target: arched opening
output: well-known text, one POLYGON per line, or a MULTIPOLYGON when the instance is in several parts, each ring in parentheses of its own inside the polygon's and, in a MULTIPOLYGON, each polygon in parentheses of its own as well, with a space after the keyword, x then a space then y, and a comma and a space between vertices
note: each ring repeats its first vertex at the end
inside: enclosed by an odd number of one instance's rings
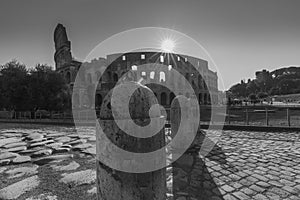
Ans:
POLYGON ((137 70, 137 66, 136 65, 132 65, 134 66, 131 66, 131 70, 136 71, 137 70))
POLYGON ((165 92, 162 92, 161 95, 161 105, 167 105, 167 96, 165 92))
POLYGON ((187 72, 185 75, 186 80, 189 81, 189 74, 187 72))
POLYGON ((71 82, 71 74, 72 73, 68 72, 66 74, 66 82, 69 83, 71 82))
POLYGON ((202 99, 202 94, 200 92, 198 96, 198 101, 200 105, 203 104, 202 99))
POLYGON ((114 82, 118 82, 118 76, 115 72, 113 75, 113 80, 114 82))
POLYGON ((159 81, 161 82, 165 82, 166 81, 165 72, 160 72, 160 76, 159 81))
POLYGON ((169 105, 171 105, 174 98, 176 97, 174 93, 172 91, 170 94, 169 101, 169 105))
POLYGON ((205 92, 204 97, 204 102, 205 106, 207 103, 208 97, 207 99, 207 94, 205 92))
POLYGON ((202 88, 202 79, 201 75, 198 75, 198 86, 201 90, 202 88))
POLYGON ((96 109, 100 109, 102 104, 102 98, 101 94, 96 94, 96 98, 95 103, 96 101, 95 105, 96 103, 96 109))
POLYGON ((150 79, 154 79, 155 77, 155 73, 156 72, 152 71, 150 73, 150 79))

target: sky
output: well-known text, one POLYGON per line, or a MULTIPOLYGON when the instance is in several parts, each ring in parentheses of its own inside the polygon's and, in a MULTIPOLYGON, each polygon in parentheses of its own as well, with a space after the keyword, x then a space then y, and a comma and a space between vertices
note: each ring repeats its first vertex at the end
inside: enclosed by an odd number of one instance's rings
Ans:
POLYGON ((203 46, 210 55, 218 67, 218 76, 222 77, 225 90, 241 80, 255 77, 255 71, 264 69, 271 70, 285 66, 300 66, 300 1, 296 0, 169 0, 150 1, 134 0, 119 1, 111 0, 106 1, 96 0, 28 0, 24 1, 14 0, 1 0, 0 13, 0 64, 4 64, 14 58, 32 68, 36 63, 44 63, 54 66, 54 48, 53 33, 57 24, 61 23, 66 27, 69 39, 72 45, 72 54, 78 60, 84 60, 88 53, 101 42, 113 35, 129 29, 143 27, 161 27, 173 29, 191 37, 203 46))

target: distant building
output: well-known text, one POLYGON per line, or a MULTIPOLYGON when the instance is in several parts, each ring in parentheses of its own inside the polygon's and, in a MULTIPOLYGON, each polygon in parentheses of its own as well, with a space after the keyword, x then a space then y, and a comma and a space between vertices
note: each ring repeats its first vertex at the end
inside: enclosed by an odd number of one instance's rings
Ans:
POLYGON ((255 73, 256 77, 256 81, 259 82, 266 82, 270 77, 270 72, 264 69, 265 70, 259 71, 258 71, 255 73))

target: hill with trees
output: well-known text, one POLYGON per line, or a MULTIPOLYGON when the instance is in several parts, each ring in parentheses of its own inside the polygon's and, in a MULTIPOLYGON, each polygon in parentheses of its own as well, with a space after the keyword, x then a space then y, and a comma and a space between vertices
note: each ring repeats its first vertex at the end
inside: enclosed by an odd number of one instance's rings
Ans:
POLYGON ((261 99, 268 97, 266 96, 280 95, 293 94, 300 93, 300 67, 288 67, 277 69, 271 72, 264 70, 256 72, 256 78, 252 80, 249 78, 247 82, 243 80, 241 82, 234 85, 228 90, 228 94, 233 98, 246 99, 244 98, 250 99, 254 99, 256 95, 256 97, 261 99))

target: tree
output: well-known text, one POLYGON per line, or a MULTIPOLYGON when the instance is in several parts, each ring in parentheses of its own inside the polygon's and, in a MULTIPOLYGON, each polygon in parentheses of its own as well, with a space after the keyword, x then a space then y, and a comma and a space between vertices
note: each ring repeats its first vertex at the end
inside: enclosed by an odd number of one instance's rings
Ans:
POLYGON ((30 73, 31 73, 30 85, 32 101, 34 106, 34 110, 41 109, 49 110, 49 111, 66 109, 70 108, 69 102, 71 98, 69 93, 69 89, 68 89, 64 79, 61 75, 55 72, 50 66, 38 64, 30 73))
POLYGON ((256 95, 253 93, 251 94, 250 94, 248 98, 249 98, 251 102, 255 104, 255 103, 257 99, 256 95))
POLYGON ((266 99, 264 98, 268 97, 268 94, 264 92, 260 92, 257 94, 257 98, 263 100, 261 99, 266 99))
POLYGON ((30 108, 31 107, 29 95, 29 75, 25 65, 20 63, 15 60, 13 60, 1 66, 1 83, 0 87, 1 93, 2 108, 6 108, 8 110, 26 110, 30 108))

